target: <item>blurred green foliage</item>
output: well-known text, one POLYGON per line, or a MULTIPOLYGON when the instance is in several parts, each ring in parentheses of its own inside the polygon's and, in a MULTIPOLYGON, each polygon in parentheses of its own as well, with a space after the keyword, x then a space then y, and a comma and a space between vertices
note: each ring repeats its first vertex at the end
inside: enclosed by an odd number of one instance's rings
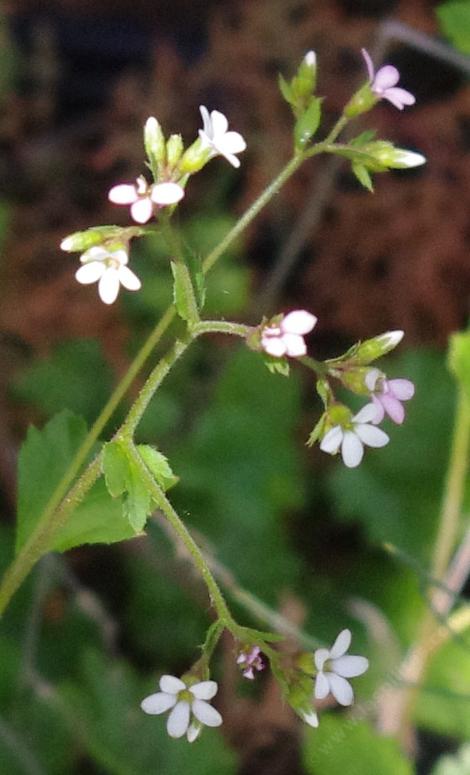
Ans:
POLYGON ((470 744, 468 744, 463 746, 455 756, 445 756, 441 758, 436 766, 432 771, 432 775, 470 775, 470 744))
POLYGON ((437 16, 443 33, 451 42, 454 46, 465 54, 470 54, 470 3, 466 0, 446 0, 448 1, 438 6, 436 10, 437 16))

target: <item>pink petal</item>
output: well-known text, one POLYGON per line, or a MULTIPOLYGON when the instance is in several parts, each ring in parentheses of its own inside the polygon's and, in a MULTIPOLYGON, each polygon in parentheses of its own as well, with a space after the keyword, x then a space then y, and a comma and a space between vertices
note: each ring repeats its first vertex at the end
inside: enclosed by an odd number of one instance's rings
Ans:
POLYGON ((141 283, 139 279, 129 268, 125 266, 121 266, 118 271, 120 283, 127 289, 133 291, 138 291, 141 287, 141 283))
POLYGON ((415 391, 415 387, 413 383, 409 380, 403 379, 391 379, 393 380, 388 380, 387 384, 390 392, 393 396, 401 401, 407 400, 411 399, 414 395, 415 391))
POLYGON ((379 424, 384 420, 385 410, 381 400, 382 396, 372 395, 372 402, 376 409, 376 413, 375 417, 370 421, 377 426, 379 424))
POLYGON ((307 351, 306 345, 302 336, 286 333, 282 335, 282 340, 286 348, 286 354, 291 357, 300 357, 305 355, 307 351))
POLYGON ((315 698, 319 700, 323 699, 329 694, 330 688, 328 680, 323 672, 319 672, 316 677, 315 681, 315 685, 314 694, 315 698))
POLYGON ((313 329, 317 322, 317 318, 306 310, 294 310, 286 315, 281 322, 280 326, 283 333, 303 335, 307 334, 313 329))
POLYGON ((393 88, 389 88, 383 93, 383 97, 392 103, 396 107, 401 110, 406 105, 412 105, 416 103, 416 98, 411 93, 404 89, 397 87, 393 88))
POLYGON ((405 411, 402 405, 399 400, 390 395, 385 394, 381 396, 380 400, 385 411, 392 420, 394 422, 397 424, 402 424, 404 420, 405 416, 405 411))
POLYGON ((331 659, 342 657, 346 653, 350 646, 352 637, 350 629, 345 629, 340 632, 335 641, 329 652, 329 655, 331 659))
POLYGON ((332 661, 331 667, 332 671, 344 678, 356 677, 363 674, 368 669, 369 663, 365 657, 359 656, 350 655, 346 656, 342 656, 332 661))
POLYGON ((145 223, 152 217, 153 213, 153 209, 152 202, 149 197, 145 197, 137 200, 131 206, 131 214, 133 219, 138 223, 145 223))
POLYGON ((281 337, 262 337, 261 342, 262 347, 266 353, 274 357, 282 357, 286 352, 286 345, 281 337))
POLYGON ((375 74, 374 66, 371 58, 369 54, 365 48, 361 48, 361 52, 366 64, 367 69, 370 82, 373 82, 375 74))
POLYGON ((176 183, 172 182, 167 182, 154 185, 151 190, 151 198, 153 202, 162 206, 175 204, 181 200, 184 196, 184 189, 176 183))
POLYGON ((356 467, 361 463, 363 456, 363 445, 357 434, 351 431, 346 431, 344 437, 341 449, 342 458, 345 465, 351 468, 356 467))
POLYGON ((108 194, 108 199, 115 204, 127 205, 131 204, 137 200, 137 191, 135 186, 127 184, 122 184, 112 187, 108 194))
POLYGON ((385 65, 378 70, 373 81, 372 88, 375 93, 382 94, 388 89, 395 86, 398 82, 400 77, 399 71, 392 65, 385 65))
POLYGON ((329 673, 328 676, 331 692, 339 704, 344 706, 348 706, 352 704, 354 697, 352 688, 348 681, 344 678, 333 673, 329 673))

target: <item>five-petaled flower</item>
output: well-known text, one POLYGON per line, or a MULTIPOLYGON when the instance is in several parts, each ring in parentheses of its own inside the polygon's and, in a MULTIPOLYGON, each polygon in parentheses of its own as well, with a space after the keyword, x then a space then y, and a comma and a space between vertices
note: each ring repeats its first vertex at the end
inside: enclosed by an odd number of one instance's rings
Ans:
POLYGON ((250 680, 254 680, 255 676, 254 671, 262 671, 265 666, 262 658, 260 655, 260 647, 256 646, 249 646, 243 649, 242 650, 236 660, 242 671, 242 676, 250 680))
POLYGON ((141 176, 136 180, 136 185, 124 184, 120 184, 113 187, 109 192, 108 197, 111 202, 122 205, 130 205, 131 215, 134 220, 139 223, 146 223, 152 217, 155 205, 162 207, 176 204, 184 197, 184 189, 178 184, 171 181, 153 184, 149 185, 145 178, 141 176))
POLYGON ((242 135, 234 131, 228 131, 228 121, 225 115, 215 109, 210 113, 205 106, 200 106, 200 110, 203 121, 203 128, 199 130, 199 136, 204 147, 210 148, 212 152, 212 156, 221 155, 225 157, 234 167, 240 167, 240 162, 235 154, 243 152, 246 148, 246 144, 242 135))
POLYGON ((372 421, 375 424, 379 424, 384 419, 385 413, 389 416, 391 420, 397 424, 403 423, 405 416, 405 410, 401 402, 409 400, 413 397, 415 390, 413 382, 406 379, 395 379, 387 380, 381 371, 373 367, 367 374, 365 380, 366 385, 371 392, 372 401, 376 411, 376 415, 372 421))
POLYGON ((413 105, 416 101, 414 95, 404 89, 397 86, 400 76, 399 70, 391 65, 383 65, 376 73, 371 57, 364 47, 361 51, 366 63, 372 92, 380 99, 385 99, 402 111, 404 106, 413 105))
POLYGON ((359 465, 363 457, 364 445, 376 448, 384 447, 389 441, 388 435, 383 431, 370 423, 374 422, 377 411, 374 403, 366 405, 353 417, 347 425, 335 425, 326 433, 321 442, 320 447, 322 451, 332 454, 336 454, 340 448, 343 461, 346 466, 352 468, 359 465))
POLYGON ((303 336, 312 331, 317 322, 317 318, 306 310, 295 310, 283 317, 280 322, 276 325, 265 326, 262 330, 261 335, 261 347, 268 354, 274 357, 281 357, 285 355, 292 357, 297 357, 304 356, 307 351, 306 345, 303 336))
POLYGON ((140 289, 141 285, 139 278, 127 267, 128 257, 125 247, 107 248, 103 246, 94 246, 85 251, 80 258, 82 265, 75 274, 77 281, 82 284, 90 284, 98 281, 98 292, 101 299, 105 304, 112 304, 117 298, 121 284, 129 290, 135 291, 140 289))
POLYGON ((331 649, 320 648, 315 651, 314 656, 315 665, 318 671, 315 680, 315 698, 320 700, 325 698, 330 693, 334 696, 338 703, 344 706, 348 706, 352 704, 354 697, 352 687, 346 679, 362 675, 368 668, 369 664, 367 659, 361 656, 345 655, 351 643, 351 633, 349 629, 344 629, 337 637, 331 649))
POLYGON ((186 735, 188 741, 193 742, 199 735, 203 725, 216 728, 222 724, 221 714, 207 702, 214 697, 218 689, 216 681, 207 680, 191 684, 171 675, 163 675, 160 680, 159 684, 161 691, 148 696, 141 703, 142 711, 152 715, 157 715, 171 710, 167 722, 167 733, 174 738, 179 738, 186 735))

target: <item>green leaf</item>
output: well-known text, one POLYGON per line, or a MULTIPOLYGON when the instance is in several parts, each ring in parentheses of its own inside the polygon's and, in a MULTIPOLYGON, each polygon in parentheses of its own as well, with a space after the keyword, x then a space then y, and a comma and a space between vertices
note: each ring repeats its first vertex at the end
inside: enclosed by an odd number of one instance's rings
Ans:
POLYGON ((175 485, 179 479, 172 471, 167 459, 160 451, 148 445, 138 445, 137 448, 145 463, 162 489, 166 491, 175 485))
POLYGON ((349 145, 359 148, 367 144, 373 140, 376 134, 376 130, 366 130, 357 136, 349 141, 349 145))
POLYGON ((444 756, 440 758, 436 766, 432 771, 432 775, 470 775, 470 743, 466 743, 455 755, 444 756))
POLYGON ((365 188, 371 192, 373 192, 373 185, 371 177, 366 167, 360 164, 354 163, 352 165, 352 170, 355 176, 358 180, 365 188))
POLYGON ((148 516, 152 512, 151 497, 146 484, 142 479, 140 471, 128 453, 125 444, 119 441, 114 441, 105 446, 103 458, 103 470, 109 494, 115 498, 123 495, 122 502, 123 515, 136 533, 142 532, 148 516))
POLYGON ((390 738, 382 737, 365 722, 325 713, 321 718, 319 728, 314 730, 307 729, 306 741, 303 755, 304 765, 309 775, 343 775, 355 773, 381 775, 413 775, 414 771, 412 765, 401 752, 397 741, 390 738))
POLYGON ((128 473, 128 458, 122 446, 119 442, 111 442, 104 445, 102 461, 102 467, 107 489, 111 497, 115 498, 123 494, 126 489, 128 473))
POLYGON ((469 400, 470 400, 470 332, 454 333, 450 338, 448 361, 450 371, 453 373, 469 400))
MULTIPOLYGON (((17 551, 22 547, 38 522, 55 488, 61 480, 87 433, 86 422, 65 410, 49 421, 41 431, 31 426, 19 455, 18 470, 18 518, 16 544, 17 551)), ((97 482, 85 499, 72 514, 69 521, 53 538, 48 550, 63 550, 85 543, 105 542, 109 543, 131 537, 135 534, 121 517, 118 504, 114 504, 107 494, 102 482, 97 482)))
POLYGON ((314 135, 318 128, 321 120, 321 98, 317 98, 313 97, 309 106, 296 122, 294 131, 295 145, 300 150, 304 149, 314 135))
POLYGON ((470 3, 466 0, 449 0, 436 8, 436 12, 441 27, 444 34, 451 42, 454 46, 465 54, 470 54, 470 3))
POLYGON ((174 303, 179 316, 184 320, 190 322, 195 322, 199 319, 196 292, 190 272, 189 267, 181 261, 171 261, 171 268, 174 280, 173 295, 174 303))
POLYGON ((278 85, 282 95, 287 103, 294 106, 296 101, 292 91, 291 85, 285 79, 282 74, 278 74, 278 85))

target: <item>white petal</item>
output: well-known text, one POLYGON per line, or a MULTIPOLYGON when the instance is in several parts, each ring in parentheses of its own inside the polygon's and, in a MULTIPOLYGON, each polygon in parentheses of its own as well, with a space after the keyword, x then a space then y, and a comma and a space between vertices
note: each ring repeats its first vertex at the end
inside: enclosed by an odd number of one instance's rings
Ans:
POLYGON ((346 653, 350 646, 352 637, 350 629, 343 629, 339 634, 330 650, 329 654, 331 659, 335 659, 341 657, 346 653))
POLYGON ((137 197, 137 191, 135 186, 127 184, 122 184, 113 187, 109 192, 108 197, 110 201, 116 204, 129 205, 136 201, 137 197))
POLYGON ((344 433, 342 427, 338 425, 329 430, 323 438, 320 445, 320 449, 330 454, 336 454, 338 451, 343 440, 344 433))
POLYGON ((213 133, 213 137, 216 141, 223 136, 227 132, 228 126, 228 121, 225 115, 217 110, 212 110, 210 116, 212 129, 213 133))
POLYGON ((340 676, 347 678, 356 677, 363 674, 368 669, 369 663, 366 657, 350 655, 346 655, 333 660, 331 664, 331 670, 340 676))
POLYGON ((90 284, 98 281, 106 270, 106 268, 102 262, 94 262, 92 261, 81 266, 75 274, 75 277, 78 282, 82 284, 90 284))
POLYGON ((152 202, 149 197, 145 197, 137 200, 131 206, 131 215, 134 220, 138 223, 147 223, 153 215, 153 209, 152 202))
POLYGON ((330 692, 330 687, 329 682, 327 678, 323 672, 321 672, 316 676, 315 683, 315 687, 314 694, 315 698, 320 700, 325 698, 330 692))
POLYGON ((202 725, 197 721, 191 723, 188 728, 187 733, 187 739, 189 743, 194 742, 198 737, 202 729, 202 725))
POLYGON ((160 680, 159 684, 162 691, 171 694, 177 694, 181 691, 186 689, 186 684, 180 679, 176 677, 169 675, 163 675, 160 680))
POLYGON ((210 727, 219 727, 222 723, 222 717, 220 713, 208 703, 203 700, 195 699, 192 704, 192 711, 197 720, 203 724, 210 727))
POLYGON ((179 701, 174 707, 169 716, 167 723, 167 731, 171 738, 180 738, 185 734, 188 728, 190 719, 190 706, 188 701, 179 701))
POLYGON ((361 51, 367 67, 369 79, 371 82, 374 80, 375 72, 373 63, 371 58, 369 54, 365 48, 362 48, 361 51))
POLYGON ((285 344, 286 350, 287 355, 291 357, 300 357, 305 355, 307 351, 306 345, 304 340, 302 336, 295 334, 286 333, 282 335, 282 340, 285 344))
POLYGON ((395 154, 393 159, 394 163, 400 164, 407 168, 411 168, 416 167, 422 165, 426 163, 426 158, 422 155, 415 152, 397 149, 397 153, 395 154))
POLYGON ((151 190, 151 198, 153 202, 162 206, 175 204, 183 198, 185 193, 183 188, 179 184, 172 182, 167 182, 154 185, 151 190))
POLYGON ((374 418, 376 414, 376 410, 373 404, 368 404, 361 408, 361 409, 352 419, 354 423, 366 423, 371 422, 374 418))
POLYGON ((304 721, 312 727, 316 729, 319 725, 318 715, 312 710, 310 711, 300 711, 301 715, 304 721))
POLYGON ((347 706, 352 704, 354 697, 352 688, 348 681, 340 676, 333 673, 329 673, 328 676, 331 692, 340 705, 347 706))
POLYGON ((344 438, 342 443, 341 450, 342 458, 345 465, 350 468, 357 467, 362 460, 363 454, 363 445, 359 437, 353 432, 347 430, 344 434, 344 438))
POLYGON ((200 106, 200 111, 203 121, 203 131, 208 137, 208 139, 212 138, 212 125, 210 117, 209 112, 205 106, 200 106))
POLYGON ((389 441, 389 436, 383 431, 374 425, 364 424, 357 424, 355 427, 355 432, 357 435, 365 445, 375 448, 380 448, 385 446, 389 441))
POLYGON ((176 703, 177 699, 174 694, 168 694, 164 692, 159 692, 146 697, 141 703, 142 710, 148 714, 155 715, 161 714, 173 707, 176 703))
POLYGON ((206 681, 200 682, 189 687, 189 691, 198 699, 203 700, 209 700, 213 698, 217 692, 218 686, 215 681, 208 680, 206 681))
POLYGON ((314 653, 314 659, 315 665, 318 671, 321 671, 326 661, 330 656, 330 651, 325 648, 318 648, 314 653))
POLYGON ((112 304, 117 298, 119 291, 119 271, 111 267, 106 269, 99 282, 98 291, 101 300, 106 304, 112 304))
POLYGON ((282 331, 285 333, 304 335, 308 333, 313 329, 317 322, 317 318, 306 310, 294 310, 286 315, 281 322, 280 326, 282 331))
POLYGON ((268 354, 274 357, 282 357, 286 352, 286 345, 281 337, 262 337, 261 341, 261 345, 264 351, 268 354))
POLYGON ((371 368, 367 373, 364 381, 366 386, 370 391, 374 391, 376 386, 377 381, 381 374, 380 370, 376 368, 371 368))
POLYGON ((393 379, 388 381, 388 386, 392 395, 396 398, 402 401, 411 399, 414 395, 415 391, 415 387, 413 383, 409 380, 405 379, 393 379))
POLYGON ((139 290, 141 287, 141 283, 139 279, 129 268, 125 266, 121 266, 118 271, 120 283, 127 289, 133 291, 139 290))
POLYGON ((312 50, 311 50, 307 52, 307 53, 304 57, 304 63, 313 69, 316 65, 316 53, 312 50))
POLYGON ((379 344, 383 344, 389 350, 393 349, 400 343, 403 338, 404 334, 404 330, 396 330, 394 331, 386 332, 386 333, 376 338, 376 340, 379 344))
POLYGON ((373 395, 372 398, 373 405, 374 405, 376 410, 376 414, 372 422, 376 425, 381 423, 384 418, 385 414, 385 410, 382 404, 381 400, 382 396, 373 395))
POLYGON ((230 131, 225 134, 221 142, 223 146, 225 153, 235 154, 243 152, 246 148, 246 143, 244 139, 240 133, 234 131, 230 131))
POLYGON ((125 249, 121 248, 122 249, 117 249, 112 251, 108 254, 110 258, 122 265, 126 265, 128 262, 128 255, 125 249))
POLYGON ((102 261, 110 257, 109 251, 102 246, 93 246, 87 250, 81 255, 80 260, 83 263, 85 263, 92 260, 97 261, 102 261))
POLYGON ((61 241, 60 246, 61 249, 67 252, 74 252, 73 249, 74 241, 72 237, 68 236, 61 241))

